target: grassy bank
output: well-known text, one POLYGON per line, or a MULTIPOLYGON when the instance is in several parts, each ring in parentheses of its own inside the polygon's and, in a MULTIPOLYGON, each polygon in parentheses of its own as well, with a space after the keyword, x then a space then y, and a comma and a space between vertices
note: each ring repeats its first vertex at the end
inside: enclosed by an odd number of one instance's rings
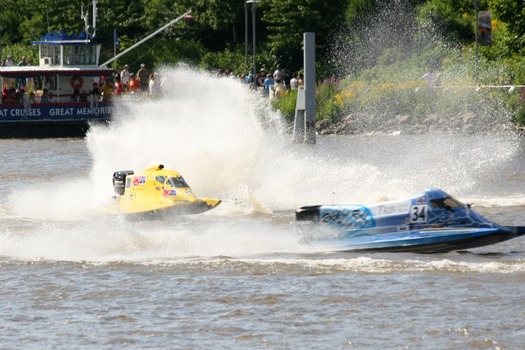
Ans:
MULTIPOLYGON (((459 71, 456 65, 452 65, 440 73, 440 83, 434 87, 428 87, 421 78, 424 73, 424 68, 403 71, 402 67, 389 66, 370 69, 357 76, 349 76, 343 79, 330 79, 318 83, 316 89, 316 118, 319 125, 329 125, 348 120, 348 116, 365 115, 376 118, 380 117, 385 122, 403 117, 407 124, 425 123, 430 116, 445 123, 452 118, 468 115, 475 116, 478 123, 491 124, 498 123, 502 124, 511 123, 519 128, 525 126, 525 101, 521 97, 523 89, 513 76, 518 76, 507 66, 502 64, 489 70, 484 70, 478 83, 470 77, 470 72, 464 69, 459 71)), ((294 121, 296 93, 292 91, 273 102, 274 108, 279 109, 287 121, 294 121)))

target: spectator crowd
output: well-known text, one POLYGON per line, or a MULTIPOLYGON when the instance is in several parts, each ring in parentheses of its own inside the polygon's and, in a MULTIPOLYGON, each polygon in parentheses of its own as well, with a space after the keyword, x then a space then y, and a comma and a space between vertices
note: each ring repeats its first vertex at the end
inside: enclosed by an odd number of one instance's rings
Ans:
MULTIPOLYGON (((115 70, 111 76, 102 76, 95 80, 92 85, 81 90, 83 83, 81 77, 73 77, 71 83, 73 90, 72 94, 62 94, 60 97, 60 102, 65 102, 63 98, 69 98, 69 102, 89 102, 97 104, 102 101, 107 101, 116 96, 120 96, 128 94, 135 94, 140 96, 157 97, 162 89, 163 81, 157 73, 151 72, 147 69, 145 64, 141 64, 139 69, 136 74, 131 72, 127 64, 122 67, 115 70)), ((22 104, 26 107, 32 103, 49 103, 58 102, 49 84, 50 76, 40 75, 35 77, 17 78, 2 77, 2 88, 0 98, 0 104, 22 104)), ((9 54, 2 62, 1 67, 15 67, 12 56, 9 54)), ((33 66, 33 60, 27 61, 26 56, 22 56, 20 61, 17 66, 33 66)))
MULTIPOLYGON (((72 83, 73 93, 60 96, 60 101, 65 102, 64 97, 70 97, 70 102, 87 102, 96 103, 111 100, 113 96, 134 95, 156 97, 162 90, 164 83, 158 73, 149 71, 145 64, 141 64, 139 69, 136 73, 130 72, 129 64, 126 64, 122 67, 117 68, 111 76, 104 76, 97 79, 88 88, 81 91, 83 83, 72 83)), ((295 73, 289 77, 281 66, 277 64, 274 71, 270 72, 263 68, 256 74, 251 70, 243 74, 236 75, 229 70, 225 71, 225 75, 233 78, 238 77, 244 85, 272 99, 278 99, 289 90, 295 90, 304 85, 303 80, 303 74, 295 73)), ((49 86, 49 77, 39 76, 40 77, 17 79, 4 77, 0 103, 6 104, 19 103, 26 105, 32 103, 48 103, 57 102, 54 95, 49 86), (35 86, 38 85, 38 94, 35 86)), ((0 66, 7 67, 15 66, 12 55, 7 55, 0 66)), ((33 60, 27 61, 27 56, 22 56, 17 66, 33 66, 33 60)))
POLYGON ((230 70, 226 70, 224 74, 226 76, 234 78, 239 78, 248 88, 259 91, 266 96, 272 99, 278 99, 290 90, 296 90, 300 87, 304 86, 303 76, 302 73, 296 73, 292 74, 290 80, 288 77, 284 69, 277 63, 276 68, 273 72, 268 72, 264 67, 254 76, 253 69, 243 74, 236 75, 230 70))

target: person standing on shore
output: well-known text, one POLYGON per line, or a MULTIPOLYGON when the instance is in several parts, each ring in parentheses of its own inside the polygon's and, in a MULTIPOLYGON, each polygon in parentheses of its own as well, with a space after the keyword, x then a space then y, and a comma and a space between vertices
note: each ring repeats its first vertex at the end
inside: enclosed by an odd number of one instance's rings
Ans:
POLYGON ((429 88, 435 87, 434 86, 436 82, 436 76, 433 70, 430 68, 421 78, 421 80, 423 80, 429 88))
POLYGON ((268 96, 272 97, 270 94, 272 90, 275 83, 275 82, 273 79, 272 74, 268 73, 265 80, 264 81, 264 87, 265 95, 268 96))
POLYGON ((145 64, 141 64, 139 71, 137 72, 137 76, 140 82, 140 87, 141 91, 146 93, 148 92, 149 84, 149 71, 146 69, 145 64))
POLYGON ((141 85, 139 79, 136 77, 135 77, 134 73, 130 73, 130 79, 129 92, 131 93, 135 93, 139 90, 141 85))
POLYGON ((149 91, 149 96, 151 97, 155 97, 157 93, 157 83, 155 80, 155 74, 151 72, 148 85, 149 91))
POLYGON ((299 85, 298 79, 297 78, 297 74, 294 74, 291 80, 290 81, 290 89, 293 90, 297 90, 299 85))
POLYGON ((125 91, 124 87, 121 81, 120 75, 118 73, 116 76, 115 74, 114 92, 115 95, 117 96, 121 96, 125 91))
POLYGON ((277 64, 276 69, 273 74, 273 78, 276 83, 280 83, 284 80, 285 76, 284 70, 281 68, 280 64, 277 64))
POLYGON ((130 75, 129 68, 128 64, 126 64, 120 75, 120 79, 124 89, 127 91, 129 90, 130 80, 130 75))

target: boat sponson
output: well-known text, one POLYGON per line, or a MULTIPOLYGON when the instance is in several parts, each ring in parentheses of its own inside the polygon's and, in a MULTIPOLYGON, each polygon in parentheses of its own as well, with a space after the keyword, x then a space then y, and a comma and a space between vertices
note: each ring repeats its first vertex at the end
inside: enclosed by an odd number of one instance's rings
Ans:
POLYGON ((165 215, 194 215, 203 213, 212 209, 219 205, 223 200, 215 199, 202 198, 192 203, 183 204, 166 207, 160 209, 144 211, 126 212, 127 217, 132 217, 136 219, 148 218, 150 219, 161 218, 165 215))
MULTIPOLYGON (((354 245, 350 246, 346 249, 341 245, 337 251, 364 251, 387 252, 405 252, 428 253, 444 253, 454 251, 470 249, 476 248, 499 243, 516 238, 525 234, 525 233, 519 234, 501 230, 487 230, 487 234, 481 235, 468 235, 458 236, 458 239, 449 239, 441 241, 436 241, 424 243, 420 240, 415 240, 411 243, 407 242, 395 245, 380 246, 364 245, 360 247, 354 245)), ((521 229, 525 232, 525 228, 521 229)))

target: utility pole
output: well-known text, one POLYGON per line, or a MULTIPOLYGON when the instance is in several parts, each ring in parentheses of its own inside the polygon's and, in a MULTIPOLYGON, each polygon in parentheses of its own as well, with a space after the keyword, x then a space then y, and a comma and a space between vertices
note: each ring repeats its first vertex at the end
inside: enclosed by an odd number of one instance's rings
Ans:
POLYGON ((297 96, 293 135, 293 141, 299 143, 316 144, 316 117, 315 92, 316 88, 315 67, 315 33, 308 32, 303 34, 304 78, 304 87, 299 87, 297 96))
POLYGON ((260 0, 249 0, 245 3, 253 5, 252 6, 252 31, 253 51, 253 74, 255 80, 256 78, 257 73, 256 66, 256 62, 257 64, 256 57, 256 7, 260 0))
POLYGON ((476 85, 478 84, 479 74, 479 59, 478 52, 479 40, 478 36, 479 16, 479 0, 475 0, 474 2, 475 10, 475 77, 476 85))
POLYGON ((248 5, 245 1, 244 5, 245 11, 245 65, 248 66, 248 5))
POLYGON ((111 63, 123 55, 132 50, 153 37, 166 29, 172 25, 177 23, 181 20, 186 16, 192 13, 190 12, 192 11, 187 11, 187 12, 162 27, 146 37, 120 53, 109 60, 100 65, 101 67, 106 66, 110 63, 111 63))

